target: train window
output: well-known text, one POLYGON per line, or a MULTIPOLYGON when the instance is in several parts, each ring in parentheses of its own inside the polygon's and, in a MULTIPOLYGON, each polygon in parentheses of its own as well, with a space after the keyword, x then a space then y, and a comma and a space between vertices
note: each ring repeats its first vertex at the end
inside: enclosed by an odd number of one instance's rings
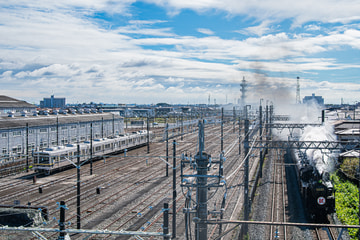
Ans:
POLYGON ((110 148, 110 144, 106 144, 105 146, 105 150, 106 149, 110 148))
POLYGON ((96 148, 95 146, 95 152, 100 151, 101 151, 101 146, 97 146, 96 148))
POLYGON ((41 128, 40 131, 40 133, 44 133, 48 131, 47 130, 46 128, 41 128))
POLYGON ((2 152, 3 155, 7 153, 7 149, 5 147, 4 149, 3 147, 2 152))
POLYGON ((21 136, 21 131, 14 131, 13 134, 13 136, 21 136))
POLYGON ((39 156, 39 163, 48 163, 49 161, 49 157, 47 156, 39 156))
POLYGON ((31 144, 28 144, 27 148, 30 150, 35 149, 35 144, 33 143, 29 143, 31 144))
POLYGON ((50 130, 52 132, 56 132, 56 128, 55 127, 51 127, 50 130))
POLYGON ((7 138, 7 133, 2 133, 1 136, 3 138, 7 138))

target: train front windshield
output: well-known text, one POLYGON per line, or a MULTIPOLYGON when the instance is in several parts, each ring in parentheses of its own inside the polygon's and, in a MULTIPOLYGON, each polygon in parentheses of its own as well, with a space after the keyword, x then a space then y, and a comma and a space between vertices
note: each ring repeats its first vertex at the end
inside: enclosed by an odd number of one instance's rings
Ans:
POLYGON ((49 155, 39 155, 37 156, 38 160, 37 163, 42 164, 49 164, 49 155))

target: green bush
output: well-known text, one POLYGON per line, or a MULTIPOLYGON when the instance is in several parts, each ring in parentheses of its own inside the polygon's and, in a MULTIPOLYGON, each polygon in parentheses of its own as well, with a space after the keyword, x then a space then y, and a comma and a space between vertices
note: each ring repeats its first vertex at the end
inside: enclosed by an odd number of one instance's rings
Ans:
MULTIPOLYGON (((358 204, 359 206, 359 194, 357 186, 350 182, 346 180, 341 179, 338 175, 332 175, 332 179, 336 193, 335 192, 336 205, 336 209, 337 215, 339 219, 343 224, 350 225, 359 225, 358 211, 359 212, 358 204)), ((358 239, 357 237, 358 233, 358 229, 348 229, 351 239, 358 239)))

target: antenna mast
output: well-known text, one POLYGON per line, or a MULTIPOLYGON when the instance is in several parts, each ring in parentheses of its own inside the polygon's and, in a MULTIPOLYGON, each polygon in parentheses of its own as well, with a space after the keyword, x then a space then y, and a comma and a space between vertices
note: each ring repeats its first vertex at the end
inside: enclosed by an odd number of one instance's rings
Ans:
POLYGON ((243 77, 243 79, 240 85, 241 89, 240 88, 241 96, 241 102, 242 106, 245 106, 246 90, 247 83, 246 82, 245 77, 243 77))
POLYGON ((296 104, 301 104, 300 95, 300 86, 299 79, 301 78, 297 77, 296 93, 296 104))

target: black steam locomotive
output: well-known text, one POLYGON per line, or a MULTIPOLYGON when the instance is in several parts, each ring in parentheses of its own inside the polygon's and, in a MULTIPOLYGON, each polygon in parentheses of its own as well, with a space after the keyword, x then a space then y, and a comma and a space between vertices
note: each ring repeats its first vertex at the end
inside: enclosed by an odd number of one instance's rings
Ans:
POLYGON ((335 213, 335 199, 333 185, 330 180, 330 174, 325 171, 319 172, 315 165, 310 163, 305 152, 299 150, 293 152, 293 157, 296 162, 297 170, 297 174, 299 185, 300 190, 305 207, 309 218, 313 221, 318 222, 322 222, 327 221, 327 214, 335 213))

